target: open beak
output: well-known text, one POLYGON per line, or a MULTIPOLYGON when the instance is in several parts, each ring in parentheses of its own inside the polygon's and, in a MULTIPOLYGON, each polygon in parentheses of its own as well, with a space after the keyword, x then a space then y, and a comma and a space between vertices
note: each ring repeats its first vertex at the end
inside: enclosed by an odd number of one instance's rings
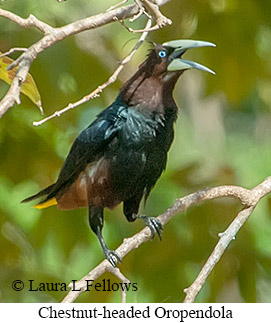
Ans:
POLYGON ((208 68, 198 63, 191 61, 182 59, 181 57, 188 49, 202 47, 215 47, 216 45, 210 42, 203 41, 189 40, 175 40, 167 42, 161 44, 165 47, 169 47, 174 49, 173 53, 171 55, 171 59, 172 59, 167 68, 168 71, 178 71, 190 69, 197 69, 202 70, 208 72, 212 74, 215 74, 215 72, 208 68))

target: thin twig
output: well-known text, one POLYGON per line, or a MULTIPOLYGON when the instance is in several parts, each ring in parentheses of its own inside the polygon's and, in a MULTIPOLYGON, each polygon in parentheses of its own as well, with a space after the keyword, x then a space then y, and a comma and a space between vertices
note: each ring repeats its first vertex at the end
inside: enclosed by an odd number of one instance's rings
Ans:
MULTIPOLYGON (((127 63, 130 61, 137 50, 146 38, 148 34, 148 32, 143 32, 137 43, 129 54, 129 55, 124 58, 120 63, 116 70, 114 72, 109 78, 106 82, 99 86, 93 91, 78 101, 74 103, 70 103, 69 105, 62 109, 58 111, 56 111, 51 115, 45 118, 40 121, 33 122, 34 127, 35 126, 39 126, 47 121, 60 116, 64 113, 90 100, 97 97, 103 90, 111 84, 115 82, 119 74, 127 63)), ((147 22, 146 27, 147 28, 152 25, 151 24, 151 20, 150 18, 147 22)))
POLYGON ((125 25, 124 21, 120 21, 121 23, 129 32, 134 33, 138 33, 147 32, 145 31, 151 32, 172 24, 172 21, 163 15, 159 9, 159 6, 155 3, 148 0, 141 0, 144 3, 145 7, 138 1, 140 0, 135 0, 135 1, 138 5, 139 9, 139 12, 132 18, 128 21, 132 22, 139 18, 142 14, 144 14, 148 17, 152 17, 152 16, 156 19, 156 23, 154 26, 147 28, 142 29, 138 29, 136 30, 132 28, 125 25), (150 12, 151 14, 147 13, 150 12))
POLYGON ((13 48, 12 48, 6 52, 2 53, 0 56, 0 58, 6 56, 7 56, 17 51, 21 51, 24 52, 28 49, 27 48, 17 47, 13 48))
MULTIPOLYGON (((129 284, 130 283, 129 279, 126 278, 120 270, 120 269, 116 267, 115 269, 113 266, 110 266, 108 267, 109 271, 110 272, 118 278, 125 284, 125 283, 129 284)), ((127 293, 125 288, 123 288, 122 291, 122 295, 121 299, 122 303, 126 303, 126 301, 127 293)))
MULTIPOLYGON (((172 21, 163 15, 159 9, 159 6, 155 3, 148 0, 141 0, 144 4, 146 9, 155 17, 156 21, 156 25, 148 29, 146 29, 148 28, 135 30, 131 28, 128 28, 130 32, 135 33, 147 31, 151 32, 159 29, 162 28, 167 25, 171 25, 172 23, 172 21)), ((139 7, 142 12, 140 15, 143 13, 147 15, 148 17, 148 14, 145 9, 142 9, 142 5, 139 6, 139 7)))
POLYGON ((158 26, 160 26, 160 28, 163 26, 172 24, 172 21, 163 15, 159 9, 159 6, 155 3, 148 0, 141 0, 145 5, 145 6, 149 12, 153 13, 152 14, 155 18, 158 26))
MULTIPOLYGON (((148 18, 149 18, 153 17, 146 11, 145 7, 141 4, 140 0, 134 0, 137 5, 138 5, 139 9, 139 13, 141 12, 137 18, 139 18, 140 15, 143 14, 148 18)), ((134 17, 132 21, 136 20, 134 19, 134 17)))
MULTIPOLYGON (((194 297, 202 287, 204 282, 217 262, 222 256, 227 246, 233 239, 246 220, 262 197, 271 192, 271 177, 268 177, 258 186, 251 190, 236 186, 221 186, 198 191, 182 198, 176 200, 174 204, 170 207, 162 214, 157 217, 159 219, 163 226, 170 221, 170 219, 179 213, 185 211, 190 207, 204 201, 225 197, 231 197, 239 199, 243 207, 243 209, 227 230, 221 236, 224 248, 218 249, 216 248, 211 257, 208 261, 213 263, 209 267, 208 271, 204 274, 204 278, 199 286, 198 281, 197 281, 189 287, 186 291, 189 295, 193 293, 194 297)), ((104 260, 80 280, 76 282, 76 290, 70 290, 62 302, 73 302, 81 293, 85 291, 86 285, 86 280, 92 279, 94 280, 98 278, 106 272, 112 272, 112 267, 107 260, 104 260)), ((132 237, 124 239, 123 243, 115 250, 122 259, 130 252, 138 247, 145 242, 151 239, 151 231, 146 227, 132 237)))

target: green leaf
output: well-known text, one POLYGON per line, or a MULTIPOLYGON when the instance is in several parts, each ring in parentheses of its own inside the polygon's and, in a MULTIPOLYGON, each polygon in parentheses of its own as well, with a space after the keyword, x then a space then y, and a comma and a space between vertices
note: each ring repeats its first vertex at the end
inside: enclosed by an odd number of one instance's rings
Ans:
MULTIPOLYGON (((23 85, 22 84, 21 92, 27 96, 32 102, 38 106, 41 112, 42 113, 43 113, 40 95, 35 82, 33 78, 29 72, 27 76, 27 77, 23 85)), ((11 84, 13 79, 16 74, 18 67, 16 67, 11 70, 7 70, 7 68, 13 61, 12 59, 6 56, 2 57, 0 57, 0 79, 1 79, 6 82, 6 83, 11 84)), ((1 56, 1 51, 0 54, 1 56)))

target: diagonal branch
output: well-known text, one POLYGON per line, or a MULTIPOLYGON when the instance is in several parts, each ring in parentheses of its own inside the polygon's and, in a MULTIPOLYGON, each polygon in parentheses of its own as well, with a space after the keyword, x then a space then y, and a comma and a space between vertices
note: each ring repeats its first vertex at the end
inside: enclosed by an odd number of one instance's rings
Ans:
POLYGON ((184 302, 189 303, 193 302, 195 298, 203 286, 206 280, 211 272, 222 256, 231 241, 235 239, 236 235, 241 228, 248 219, 251 214, 254 210, 257 204, 262 197, 269 193, 270 187, 270 176, 262 183, 250 191, 250 201, 247 205, 247 207, 244 207, 238 214, 234 220, 224 232, 219 234, 220 239, 214 249, 210 256, 198 275, 196 279, 190 287, 185 289, 186 296, 184 302))
MULTIPOLYGON (((186 302, 193 301, 195 297, 202 287, 206 279, 225 251, 228 245, 235 237, 238 232, 254 209, 258 202, 266 195, 271 192, 271 177, 268 177, 259 185, 251 190, 236 186, 222 186, 211 188, 207 188, 191 194, 176 200, 174 204, 170 207, 162 214, 158 216, 163 226, 170 221, 170 219, 177 214, 186 210, 190 207, 205 201, 223 197, 231 197, 239 199, 243 207, 243 209, 225 232, 221 236, 218 247, 216 247, 196 281, 186 290, 187 296, 185 300, 186 302)), ((76 284, 76 291, 71 289, 62 302, 74 302, 78 296, 86 290, 86 280, 95 280, 106 272, 112 272, 112 267, 107 260, 104 260, 79 281, 76 284)), ((140 232, 129 238, 125 239, 122 244, 115 250, 122 259, 130 252, 151 239, 151 233, 148 228, 144 228, 140 232)))
POLYGON ((253 211, 256 206, 251 206, 242 210, 241 210, 237 216, 227 229, 226 231, 219 235, 220 239, 214 249, 210 256, 198 275, 196 279, 190 287, 185 289, 186 296, 184 300, 185 303, 189 303, 194 302, 195 298, 200 291, 211 272, 220 259, 231 241, 235 239, 235 236, 245 222, 253 211))

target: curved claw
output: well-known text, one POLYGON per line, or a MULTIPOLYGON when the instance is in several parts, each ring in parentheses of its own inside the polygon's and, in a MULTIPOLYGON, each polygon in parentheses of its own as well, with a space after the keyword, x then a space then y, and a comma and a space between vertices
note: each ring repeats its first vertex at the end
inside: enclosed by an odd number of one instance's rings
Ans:
POLYGON ((117 262, 122 262, 122 260, 120 256, 114 251, 109 249, 105 249, 107 250, 104 250, 104 253, 105 257, 113 267, 116 267, 117 262))
POLYGON ((160 240, 162 239, 162 235, 163 227, 161 223, 157 218, 153 217, 149 217, 144 215, 140 215, 139 218, 143 219, 145 223, 149 228, 151 232, 152 236, 152 239, 156 234, 158 235, 160 240))

